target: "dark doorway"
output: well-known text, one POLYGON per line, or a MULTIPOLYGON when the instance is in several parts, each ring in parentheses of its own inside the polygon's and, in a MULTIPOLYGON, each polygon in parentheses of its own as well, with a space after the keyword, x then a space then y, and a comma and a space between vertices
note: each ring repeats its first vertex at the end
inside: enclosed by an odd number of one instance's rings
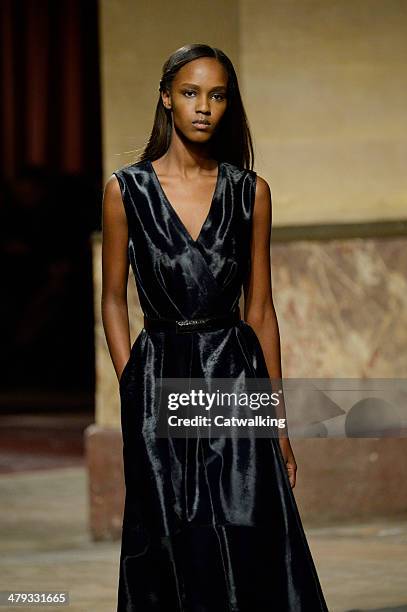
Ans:
POLYGON ((1 284, 0 317, 1 346, 0 357, 0 409, 3 413, 17 411, 83 411, 93 415, 94 376, 94 331, 92 265, 92 233, 99 229, 102 186, 99 47, 98 34, 98 3, 94 0, 42 0, 3 0, 0 4, 1 32, 1 72, 2 94, 0 98, 1 161, 0 210, 0 262, 1 284))

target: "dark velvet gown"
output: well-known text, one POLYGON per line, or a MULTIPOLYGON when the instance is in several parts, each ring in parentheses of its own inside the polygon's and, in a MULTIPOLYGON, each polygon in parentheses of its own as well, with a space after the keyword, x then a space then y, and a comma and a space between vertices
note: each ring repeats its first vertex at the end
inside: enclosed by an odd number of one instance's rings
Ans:
MULTIPOLYGON (((225 329, 184 333, 142 330, 133 343, 129 359, 120 378, 121 420, 126 493, 119 569, 118 612, 158 611, 163 612, 318 612, 328 610, 306 539, 277 438, 196 437, 174 441, 156 436, 158 402, 156 382, 162 377, 196 378, 269 377, 260 342, 252 327, 240 319, 237 324, 225 329)), ((250 238, 257 173, 225 162, 219 162, 217 180, 209 212, 197 239, 193 239, 168 199, 150 161, 142 161, 121 168, 114 173, 119 182, 129 230, 128 252, 142 310, 147 317, 181 320, 216 316, 232 312, 238 305, 245 276, 250 271, 250 238)))

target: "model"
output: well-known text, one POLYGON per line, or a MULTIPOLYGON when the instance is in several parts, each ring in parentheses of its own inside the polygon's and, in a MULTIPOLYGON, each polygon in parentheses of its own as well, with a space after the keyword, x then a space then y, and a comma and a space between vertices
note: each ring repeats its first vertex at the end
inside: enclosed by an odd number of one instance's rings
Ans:
POLYGON ((153 129, 142 156, 136 162, 116 170, 106 183, 103 202, 103 270, 102 315, 107 342, 119 382, 126 494, 122 533, 117 612, 137 612, 155 610, 162 612, 313 612, 328 611, 293 494, 297 468, 288 436, 265 438, 228 435, 173 437, 158 437, 159 379, 281 379, 280 340, 271 287, 270 250, 272 198, 268 183, 253 170, 253 146, 233 64, 221 50, 202 44, 192 44, 175 51, 164 65, 153 129), (129 264, 133 271, 145 325, 131 347, 127 302, 129 264), (243 289, 243 318, 238 306, 243 289))

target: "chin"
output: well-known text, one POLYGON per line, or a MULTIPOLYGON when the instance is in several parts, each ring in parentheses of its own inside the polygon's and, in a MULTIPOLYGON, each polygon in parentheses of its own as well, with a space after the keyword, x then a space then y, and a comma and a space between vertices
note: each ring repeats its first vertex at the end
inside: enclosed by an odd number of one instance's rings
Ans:
POLYGON ((212 132, 198 131, 199 130, 195 131, 195 129, 192 134, 192 140, 196 140, 198 142, 207 141, 205 140, 210 140, 212 136, 212 132))

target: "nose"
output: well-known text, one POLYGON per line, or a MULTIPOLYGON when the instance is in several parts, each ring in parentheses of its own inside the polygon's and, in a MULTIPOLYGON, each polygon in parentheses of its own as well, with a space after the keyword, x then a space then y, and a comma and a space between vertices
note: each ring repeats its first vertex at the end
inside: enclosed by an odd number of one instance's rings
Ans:
POLYGON ((201 112, 206 114, 210 113, 210 105, 208 100, 206 96, 202 94, 202 96, 196 98, 197 101, 196 106, 196 110, 197 112, 201 112))

